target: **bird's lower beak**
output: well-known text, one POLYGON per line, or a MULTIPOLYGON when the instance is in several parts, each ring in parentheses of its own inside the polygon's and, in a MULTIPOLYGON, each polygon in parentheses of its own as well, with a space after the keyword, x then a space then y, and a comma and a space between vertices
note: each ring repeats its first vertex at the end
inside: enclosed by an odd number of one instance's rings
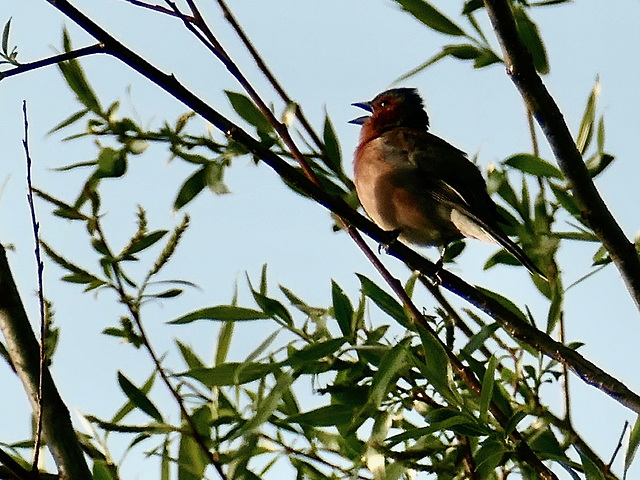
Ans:
MULTIPOLYGON (((372 112, 373 110, 371 103, 372 102, 357 102, 359 103, 354 103, 351 105, 362 109, 367 111, 368 112, 372 112)), ((367 120, 371 117, 367 115, 353 119, 347 123, 361 125, 367 120)))

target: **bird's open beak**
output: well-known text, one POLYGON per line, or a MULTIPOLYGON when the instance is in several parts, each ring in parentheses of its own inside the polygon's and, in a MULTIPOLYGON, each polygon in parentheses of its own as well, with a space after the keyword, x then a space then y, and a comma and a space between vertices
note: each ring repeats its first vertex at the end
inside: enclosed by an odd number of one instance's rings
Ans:
MULTIPOLYGON (((351 105, 362 109, 367 111, 368 112, 372 112, 373 110, 371 103, 372 102, 357 102, 359 103, 354 103, 351 105)), ((358 125, 362 125, 365 121, 369 119, 370 117, 369 115, 365 115, 360 117, 359 117, 352 120, 347 123, 349 123, 358 125)))

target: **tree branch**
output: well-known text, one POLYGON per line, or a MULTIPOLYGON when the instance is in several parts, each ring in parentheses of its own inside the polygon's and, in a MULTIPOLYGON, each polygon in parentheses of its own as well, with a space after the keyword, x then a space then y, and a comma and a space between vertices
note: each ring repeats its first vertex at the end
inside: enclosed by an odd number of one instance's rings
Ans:
POLYGON ((533 64, 531 56, 520 39, 508 0, 483 0, 489 17, 503 50, 507 72, 523 97, 528 109, 532 112, 546 137, 578 203, 582 215, 602 242, 619 271, 636 306, 640 311, 640 260, 633 244, 626 236, 603 201, 590 176, 558 106, 544 85, 533 64))
MULTIPOLYGON (((10 270, 4 247, 0 246, 0 328, 5 338, 6 346, 17 372, 23 383, 34 412, 38 409, 38 394, 40 371, 40 349, 26 314, 10 270)), ((47 400, 42 406, 43 435, 56 463, 62 477, 70 479, 91 479, 91 473, 87 465, 70 418, 69 411, 59 395, 48 368, 43 366, 42 393, 47 400)))
POLYGON ((104 53, 104 45, 99 43, 61 54, 60 54, 36 61, 24 64, 12 69, 0 73, 0 80, 29 71, 48 66, 72 59, 78 58, 99 53, 104 53))
MULTIPOLYGON (((52 5, 105 45, 106 51, 123 62, 200 115, 229 137, 245 146, 249 152, 260 158, 287 182, 319 203, 377 242, 382 243, 388 241, 388 234, 352 208, 341 198, 328 193, 306 177, 287 162, 268 149, 181 84, 174 75, 166 74, 120 43, 66 0, 45 0, 52 5)), ((544 334, 516 315, 497 301, 481 292, 450 272, 438 270, 434 264, 400 242, 393 242, 387 252, 402 261, 410 268, 433 278, 437 271, 442 286, 480 309, 498 321, 511 336, 569 367, 582 380, 606 393, 619 402, 634 411, 640 414, 640 397, 619 381, 574 351, 544 334)))

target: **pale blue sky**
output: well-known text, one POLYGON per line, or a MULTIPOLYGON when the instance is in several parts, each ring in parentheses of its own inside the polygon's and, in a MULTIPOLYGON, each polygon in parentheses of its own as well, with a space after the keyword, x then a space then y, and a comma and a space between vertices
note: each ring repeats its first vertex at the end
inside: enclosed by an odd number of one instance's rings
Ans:
MULTIPOLYGON (((204 194, 186 208, 194 220, 174 261, 167 269, 166 278, 186 278, 199 284, 203 291, 188 291, 181 299, 148 306, 143 314, 159 351, 170 351, 174 336, 193 347, 204 358, 210 358, 217 328, 207 323, 173 328, 163 323, 192 309, 229 302, 237 279, 243 301, 249 303, 243 271, 256 279, 263 263, 268 263, 272 287, 282 283, 311 304, 328 305, 331 279, 338 281, 354 299, 358 286, 354 271, 380 280, 345 234, 331 234, 329 216, 325 210, 291 193, 268 167, 240 158, 228 172, 226 181, 233 194, 221 197, 204 194)), ((349 104, 368 99, 388 87, 394 79, 433 55, 447 39, 426 30, 387 0, 329 1, 229 1, 230 7, 292 98, 301 104, 312 123, 320 130, 325 109, 330 113, 341 143, 347 172, 359 130, 346 122, 360 113, 349 104)), ((640 230, 637 149, 640 67, 634 47, 640 43, 640 5, 632 0, 605 3, 587 0, 567 5, 531 11, 548 46, 552 73, 544 79, 574 132, 578 126, 587 97, 598 74, 603 85, 598 111, 605 114, 607 131, 606 148, 618 159, 598 181, 599 190, 629 236, 640 230)), ((47 130, 79 108, 55 67, 0 81, 0 142, 3 154, 0 184, 7 184, 0 197, 0 241, 17 247, 8 256, 31 319, 37 319, 33 246, 25 193, 21 101, 28 101, 35 185, 70 201, 87 173, 57 173, 52 168, 93 158, 96 152, 88 140, 60 143, 62 135, 46 136, 47 130)), ((61 337, 52 372, 71 410, 109 418, 125 399, 117 386, 116 369, 140 384, 152 369, 146 355, 99 333, 123 314, 111 294, 81 295, 79 287, 58 282, 61 271, 46 260, 45 295, 53 301, 61 337)), ((531 149, 521 100, 500 65, 475 72, 469 64, 447 59, 403 84, 418 87, 424 97, 434 132, 477 158, 482 168, 513 153, 531 149)), ((180 23, 114 0, 79 0, 74 3, 113 32, 122 41, 151 60, 235 120, 222 89, 240 90, 219 64, 184 31, 180 23)), ((586 342, 581 353, 640 392, 637 373, 639 317, 613 266, 566 294, 567 338, 586 342)), ((126 180, 106 183, 103 194, 107 229, 123 244, 135 228, 135 206, 139 203, 149 210, 150 228, 168 228, 179 223, 182 213, 171 216, 172 197, 191 170, 177 161, 167 165, 168 154, 157 147, 131 162, 126 180)), ((97 56, 82 63, 103 104, 120 98, 123 114, 138 115, 145 125, 174 120, 186 109, 113 58, 97 56)), ((0 23, 12 16, 12 42, 18 44, 23 63, 46 56, 61 45, 61 27, 66 24, 77 48, 92 41, 42 0, 0 1, 0 23)), ((603 394, 573 378, 574 424, 605 460, 615 447, 624 420, 635 421, 634 415, 603 394)), ((471 241, 455 271, 469 281, 497 291, 532 308, 542 326, 546 307, 521 269, 497 268, 485 273, 481 264, 496 248, 471 241)), ((29 430, 28 405, 18 379, 4 366, 0 366, 0 442, 26 439, 29 430)), ((81 226, 50 217, 48 205, 37 203, 43 239, 79 264, 94 262, 81 226)), ((204 10, 220 39, 267 100, 284 108, 256 71, 211 1, 204 10)), ((559 256, 567 285, 587 272, 593 249, 567 244, 559 256)), ((239 360, 263 338, 252 328, 242 331, 243 341, 234 343, 231 355, 239 360)), ((153 479, 158 473, 129 460, 122 473, 125 478, 153 479)), ((457 21, 458 2, 436 1, 436 5, 457 21)), ((384 261, 403 280, 409 273, 391 257, 384 261)), ((153 399, 166 406, 169 398, 158 383, 153 399)), ((560 394, 549 389, 549 402, 560 405, 560 394)), ((418 300, 429 310, 434 302, 423 294, 418 300)), ((191 121, 198 130, 206 128, 202 120, 191 121)), ((485 32, 496 45, 486 21, 485 32)), ((545 145, 542 155, 552 161, 545 145)), ((174 369, 183 367, 175 356, 174 369)))

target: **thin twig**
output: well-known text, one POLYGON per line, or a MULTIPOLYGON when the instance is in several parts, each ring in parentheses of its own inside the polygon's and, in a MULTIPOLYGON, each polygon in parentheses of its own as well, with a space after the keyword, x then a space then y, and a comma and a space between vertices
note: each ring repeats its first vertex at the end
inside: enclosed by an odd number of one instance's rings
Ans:
MULTIPOLYGON (((264 62, 252 43, 243 30, 226 4, 223 0, 216 0, 222 10, 225 18, 236 32, 240 39, 260 70, 271 84, 284 102, 288 105, 292 103, 292 100, 264 62)), ((302 108, 298 105, 295 111, 296 117, 315 144, 323 152, 325 147, 323 143, 313 129, 303 113, 302 108)))
POLYGON ((37 220, 33 197, 33 189, 31 177, 31 172, 32 160, 30 154, 28 142, 28 126, 27 105, 26 101, 23 101, 23 114, 24 132, 23 147, 26 159, 26 178, 28 191, 27 196, 30 212, 35 246, 34 250, 37 268, 38 289, 38 293, 40 316, 40 354, 39 358, 40 364, 40 369, 38 389, 38 404, 37 419, 32 464, 32 471, 36 472, 38 468, 39 453, 42 434, 43 402, 43 373, 46 360, 45 346, 46 334, 45 304, 43 286, 43 273, 44 265, 41 258, 39 234, 39 230, 40 226, 37 220))
MULTIPOLYGON (((177 403, 182 416, 188 425, 194 440, 203 453, 205 454, 218 473, 221 479, 225 480, 227 478, 222 468, 222 464, 216 454, 210 450, 199 432, 193 419, 187 410, 183 400, 180 395, 171 383, 165 370, 162 366, 159 358, 154 349, 143 325, 139 310, 139 305, 134 305, 131 298, 126 292, 123 282, 122 275, 117 267, 118 266, 114 266, 117 291, 120 297, 120 301, 125 304, 137 328, 140 338, 163 382, 177 403)), ((103 232, 99 221, 95 221, 95 226, 96 232, 104 245, 108 245, 106 237, 103 232)))
POLYGON ((46 58, 34 62, 26 63, 12 69, 6 71, 0 72, 0 80, 29 71, 59 63, 65 61, 99 53, 105 53, 103 44, 99 43, 46 58))
POLYGON ((172 10, 165 7, 159 5, 151 4, 138 0, 124 0, 124 1, 133 5, 151 10, 174 17, 180 18, 181 17, 172 10))
POLYGON ((612 465, 613 464, 620 449, 621 449, 624 437, 629 426, 629 422, 625 421, 624 425, 617 444, 616 447, 613 452, 611 458, 609 462, 606 466, 606 470, 610 472, 612 465))

